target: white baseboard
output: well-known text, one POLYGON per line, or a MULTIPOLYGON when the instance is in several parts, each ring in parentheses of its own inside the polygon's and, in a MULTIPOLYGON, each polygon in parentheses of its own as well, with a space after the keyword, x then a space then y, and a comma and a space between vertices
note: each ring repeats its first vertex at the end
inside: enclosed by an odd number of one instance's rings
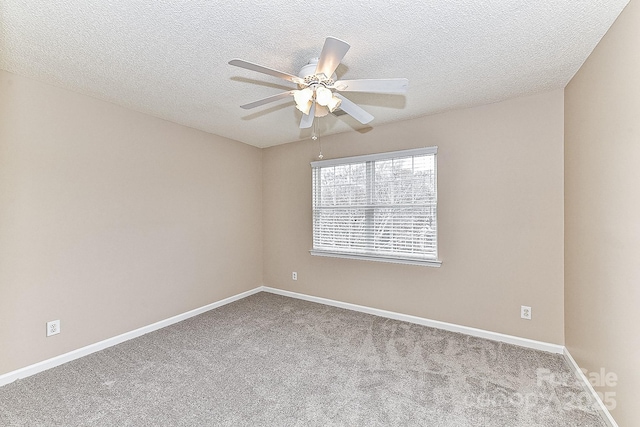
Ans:
POLYGON ((78 349, 8 373, 0 375, 0 386, 8 384, 19 379, 27 377, 68 362, 126 341, 174 324, 216 308, 244 298, 263 290, 261 286, 253 289, 224 299, 207 305, 137 329, 78 349))
POLYGON ((459 333, 534 349, 559 354, 563 354, 564 350, 564 346, 489 331, 465 326, 423 318, 349 303, 304 294, 263 286, 261 290, 280 295, 318 303, 388 318, 459 333))
POLYGON ((586 392, 590 393, 598 404, 598 411, 603 419, 608 423, 610 427, 619 427, 604 403, 591 384, 577 363, 573 358, 570 353, 565 347, 563 355, 564 354, 565 359, 576 375, 582 382, 586 392))

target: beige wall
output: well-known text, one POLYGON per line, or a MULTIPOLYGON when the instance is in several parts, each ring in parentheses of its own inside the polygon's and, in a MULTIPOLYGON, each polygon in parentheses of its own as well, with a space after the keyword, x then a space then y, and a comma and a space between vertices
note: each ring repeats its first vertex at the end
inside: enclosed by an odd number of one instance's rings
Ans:
POLYGON ((612 387, 597 387, 598 391, 612 393, 618 408, 612 412, 620 426, 640 426, 640 414, 637 405, 640 392, 640 89, 640 1, 632 0, 566 89, 565 110, 566 129, 565 134, 565 265, 566 345, 581 367, 592 372, 612 372, 618 376, 618 384, 612 387))
POLYGON ((434 145, 438 145, 439 250, 443 265, 438 268, 311 256, 311 174, 309 162, 317 159, 318 145, 310 140, 268 148, 263 151, 264 285, 322 297, 559 344, 564 344, 563 329, 563 90, 553 92, 376 127, 365 133, 354 132, 321 138, 324 159, 434 145), (533 321, 520 320, 520 305, 532 305, 533 321), (291 271, 298 271, 298 281, 291 281, 291 271))
POLYGON ((0 71, 0 370, 2 374, 216 301, 260 285, 262 272, 261 151, 256 148, 140 114, 127 109, 0 71), (63 333, 46 339, 45 322, 60 318, 63 333))

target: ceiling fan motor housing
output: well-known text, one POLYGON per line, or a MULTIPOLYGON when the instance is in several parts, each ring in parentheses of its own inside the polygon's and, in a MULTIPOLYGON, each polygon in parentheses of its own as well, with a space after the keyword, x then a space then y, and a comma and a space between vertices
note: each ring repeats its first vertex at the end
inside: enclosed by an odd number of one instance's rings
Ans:
POLYGON ((319 85, 326 87, 331 87, 336 80, 337 82, 337 76, 335 72, 333 74, 330 78, 322 74, 315 75, 317 65, 319 58, 311 58, 305 66, 303 66, 298 74, 298 76, 304 79, 304 84, 299 85, 301 88, 306 87, 311 87, 314 89, 319 85))

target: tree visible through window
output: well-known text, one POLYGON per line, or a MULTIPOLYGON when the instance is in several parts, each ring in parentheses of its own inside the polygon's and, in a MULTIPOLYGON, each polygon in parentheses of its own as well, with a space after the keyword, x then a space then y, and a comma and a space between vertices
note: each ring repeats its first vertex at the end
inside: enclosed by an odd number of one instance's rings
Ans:
POLYGON ((437 265, 437 220, 436 147, 313 162, 313 254, 418 263, 437 265))

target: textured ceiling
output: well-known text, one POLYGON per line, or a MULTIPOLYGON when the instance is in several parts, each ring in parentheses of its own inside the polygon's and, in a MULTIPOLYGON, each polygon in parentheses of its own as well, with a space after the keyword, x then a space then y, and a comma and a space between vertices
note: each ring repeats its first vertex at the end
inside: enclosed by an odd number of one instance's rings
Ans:
MULTIPOLYGON (((347 41, 352 46, 337 71, 339 79, 407 77, 410 83, 407 95, 382 95, 351 93, 345 95, 376 117, 369 126, 565 87, 629 0, 437 0, 427 1, 351 0, 317 2, 294 0, 216 1, 194 0, 1 0, 0 5, 0 68, 212 133, 263 147, 309 138, 310 130, 299 130, 300 114, 288 100, 247 111, 238 106, 292 88, 283 80, 227 65, 229 60, 237 57, 296 75, 309 58, 318 56, 327 35, 347 41)), ((319 125, 323 134, 351 131, 364 127, 347 115, 322 118, 319 125)))

